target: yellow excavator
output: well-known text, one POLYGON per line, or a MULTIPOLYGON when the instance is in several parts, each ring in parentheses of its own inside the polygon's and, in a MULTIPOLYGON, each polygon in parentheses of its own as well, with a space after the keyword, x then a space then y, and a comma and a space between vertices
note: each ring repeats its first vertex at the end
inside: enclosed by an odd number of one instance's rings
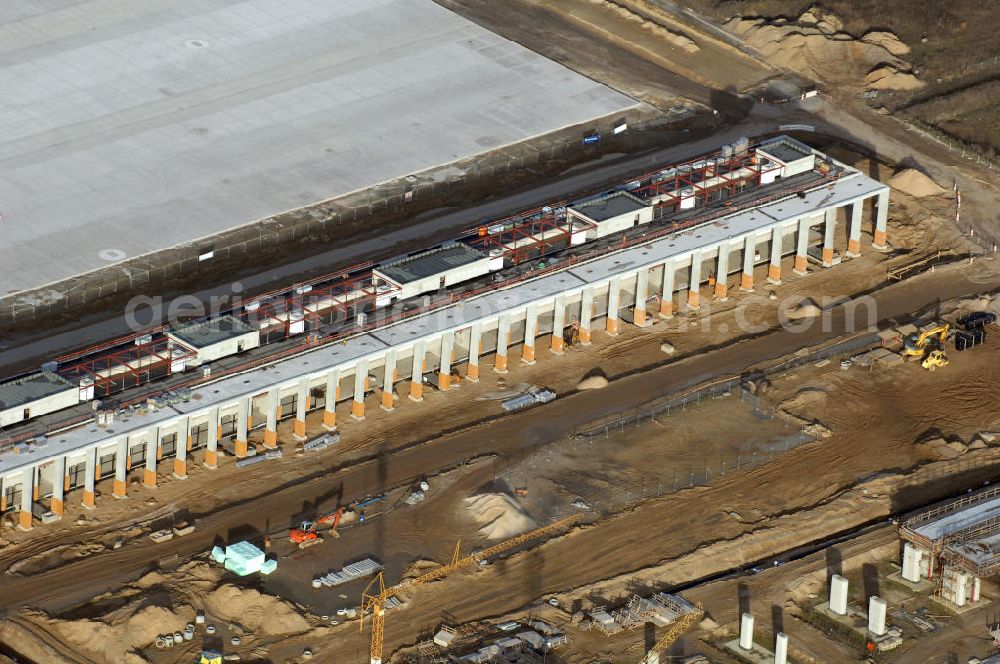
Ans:
POLYGON ((936 323, 907 337, 904 344, 903 355, 910 357, 925 357, 930 350, 929 346, 939 348, 943 347, 944 343, 947 338, 950 331, 950 325, 947 323, 936 323))

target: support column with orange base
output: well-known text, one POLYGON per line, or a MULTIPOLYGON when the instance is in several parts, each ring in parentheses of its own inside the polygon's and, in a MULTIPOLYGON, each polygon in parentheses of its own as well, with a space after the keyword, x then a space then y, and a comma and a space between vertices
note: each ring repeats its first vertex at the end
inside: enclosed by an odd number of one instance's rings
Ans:
POLYGON ((306 439, 306 414, 309 406, 310 392, 309 378, 305 377, 300 380, 297 387, 296 404, 296 414, 293 426, 293 437, 300 441, 306 439))
POLYGON ((811 226, 809 217, 804 217, 799 219, 796 233, 796 252, 794 261, 793 272, 799 275, 803 275, 807 274, 808 266, 807 256, 811 226))
POLYGON ((143 485, 148 488, 155 488, 157 485, 157 462, 158 460, 156 452, 159 446, 160 436, 159 428, 155 428, 152 434, 146 443, 145 452, 145 464, 143 476, 143 485))
POLYGON ((848 228, 848 238, 846 254, 850 257, 858 257, 861 253, 861 244, 862 204, 859 200, 850 205, 850 216, 848 228))
POLYGON ((115 454, 115 473, 112 496, 122 499, 126 497, 127 489, 127 475, 130 463, 128 456, 128 437, 119 440, 117 446, 115 454))
POLYGON ((564 343, 565 313, 566 307, 565 296, 560 295, 554 299, 553 308, 553 317, 552 334, 550 344, 550 351, 557 355, 563 353, 564 343))
POLYGON ((698 308, 700 305, 700 292, 702 257, 698 252, 694 252, 691 257, 689 284, 687 303, 690 308, 698 308))
POLYGON ((619 332, 619 319, 620 297, 621 289, 620 280, 617 276, 609 280, 608 289, 608 299, 606 325, 606 331, 609 336, 616 336, 619 332))
POLYGON ((754 271, 757 259, 757 240, 755 235, 751 233, 744 238, 740 290, 747 291, 752 291, 754 288, 754 271))
POLYGON ((777 285, 781 284, 781 264, 769 263, 767 281, 772 284, 777 285))
POLYGON ((767 278, 768 282, 776 285, 781 283, 781 261, 783 250, 784 240, 783 229, 779 226, 773 226, 772 231, 769 266, 767 278))
POLYGON ((386 354, 383 375, 383 379, 381 401, 380 405, 383 410, 392 411, 395 409, 394 400, 394 383, 397 375, 396 366, 396 354, 395 350, 389 350, 386 354))
POLYGON ((674 313, 674 297, 676 266, 672 261, 667 261, 662 268, 662 274, 659 313, 660 318, 671 318, 674 313))
POLYGON ((634 324, 639 327, 644 327, 647 321, 646 310, 648 295, 648 286, 649 268, 643 267, 637 271, 633 316, 634 324))
POLYGON ((337 427, 336 408, 336 404, 340 396, 340 374, 339 370, 335 369, 327 373, 326 377, 325 396, 325 401, 323 417, 323 427, 328 430, 335 430, 337 427))
POLYGON ((730 259, 730 248, 728 239, 719 244, 718 253, 716 275, 716 280, 714 290, 714 295, 716 299, 723 300, 727 298, 728 290, 728 279, 730 259))
POLYGON ((191 447, 190 424, 189 418, 184 418, 179 424, 177 436, 177 442, 173 467, 173 478, 182 480, 187 478, 187 454, 191 447))
POLYGON ((535 341, 537 334, 537 326, 538 310, 534 305, 526 307, 525 329, 521 355, 522 362, 529 365, 535 363, 535 341))
POLYGON ((21 488, 21 502, 18 523, 19 530, 30 530, 32 527, 32 514, 36 483, 37 468, 34 465, 24 469, 22 473, 21 488))
POLYGON ((833 267, 835 240, 835 233, 837 210, 836 208, 826 209, 824 216, 824 241, 822 253, 822 260, 824 267, 833 267))
POLYGON ((875 207, 875 225, 873 235, 873 245, 876 249, 883 250, 887 249, 887 227, 889 196, 889 191, 888 188, 878 194, 875 207))
POLYGON ((216 469, 218 466, 218 442, 221 435, 221 428, 219 416, 219 410, 217 407, 211 409, 208 416, 207 427, 207 438, 206 449, 203 464, 207 469, 216 469))
POLYGON ((424 341, 419 341, 414 344, 411 371, 409 395, 408 396, 412 401, 419 402, 423 401, 423 376, 425 369, 425 359, 426 347, 424 341))
POLYGON ((354 397, 352 403, 352 410, 351 414, 352 418, 359 421, 365 419, 365 399, 368 375, 368 364, 366 360, 362 359, 357 362, 354 370, 355 374, 354 379, 354 397))
POLYGON ((237 430, 234 442, 234 451, 237 458, 243 458, 247 456, 248 450, 248 435, 250 427, 250 418, 249 414, 252 404, 251 397, 240 398, 238 403, 237 424, 237 430))
POLYGON ((579 336, 580 344, 588 347, 591 343, 591 328, 592 324, 594 295, 592 286, 585 287, 581 294, 581 312, 579 322, 579 336))
POLYGON ((263 438, 263 444, 265 448, 273 449, 277 447, 277 423, 280 416, 280 405, 281 397, 279 388, 271 388, 268 392, 266 400, 266 423, 263 438))
POLYGON ((68 476, 66 473, 66 460, 65 456, 59 456, 53 461, 54 467, 53 493, 50 506, 50 511, 60 517, 64 514, 64 497, 68 482, 68 476))
POLYGON ((96 505, 95 494, 95 489, 97 469, 98 453, 97 449, 85 450, 84 471, 84 484, 82 498, 82 506, 86 509, 94 509, 96 505))
POLYGON ((439 368, 439 376, 438 385, 440 391, 446 391, 450 389, 451 385, 451 365, 454 355, 454 343, 455 339, 454 332, 449 332, 442 334, 439 368))
POLYGON ((474 382, 478 382, 480 369, 479 364, 479 357, 482 350, 482 328, 480 323, 474 323, 470 329, 469 354, 466 376, 467 380, 474 382))
POLYGON ((508 359, 507 357, 510 332, 510 323, 509 316, 505 314, 500 316, 498 324, 497 341, 497 345, 493 371, 499 373, 506 373, 508 369, 508 359))

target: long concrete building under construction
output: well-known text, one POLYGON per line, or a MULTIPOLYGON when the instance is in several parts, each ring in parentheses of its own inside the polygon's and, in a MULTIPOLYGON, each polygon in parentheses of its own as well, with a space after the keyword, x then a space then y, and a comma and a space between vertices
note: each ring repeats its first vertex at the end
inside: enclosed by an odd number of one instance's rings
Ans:
MULTIPOLYGON (((301 440, 314 433, 307 430, 306 413, 319 409, 324 427, 335 428, 339 417, 365 418, 393 408, 392 393, 397 387, 419 402, 428 381, 447 392, 456 374, 475 382, 488 361, 491 371, 506 372, 515 352, 519 361, 533 363, 542 344, 551 353, 562 354, 566 326, 578 325, 581 344, 589 344, 594 333, 618 334, 623 323, 644 327, 653 315, 670 316, 680 307, 700 307, 703 284, 713 277, 713 296, 724 299, 731 288, 753 289, 758 285, 755 268, 766 265, 768 282, 785 280, 783 259, 790 257, 793 272, 804 275, 810 263, 827 268, 862 251, 863 234, 878 248, 885 248, 889 190, 886 186, 785 136, 757 145, 754 161, 766 160, 774 168, 756 175, 758 187, 697 216, 697 223, 682 223, 689 211, 685 191, 634 193, 627 187, 567 206, 566 217, 576 230, 607 242, 599 252, 553 259, 545 268, 528 270, 507 281, 471 291, 445 305, 358 327, 356 331, 256 368, 219 376, 205 375, 186 398, 135 411, 125 419, 91 421, 19 445, 17 451, 0 455, 1 508, 19 511, 20 527, 31 528, 34 515, 58 518, 70 496, 88 508, 98 507, 98 494, 125 498, 130 474, 137 473, 150 488, 168 474, 184 479, 192 461, 217 468, 222 449, 239 458, 249 454, 249 430, 262 428, 264 448, 278 447, 278 420, 294 418, 294 435, 301 440), (681 221, 654 227, 648 223, 658 202, 671 198, 670 218, 681 221), (637 226, 649 228, 625 241, 614 239, 637 226), (796 179, 804 184, 790 189, 781 183, 796 179)), ((446 286, 444 272, 471 268, 479 260, 464 251, 437 253, 383 269, 383 277, 402 286, 423 279, 446 286)), ((229 324, 185 336, 210 358, 213 344, 235 344, 229 337, 248 337, 246 326, 229 324)), ((8 399, 16 410, 20 393, 0 385, 0 410, 8 399)))

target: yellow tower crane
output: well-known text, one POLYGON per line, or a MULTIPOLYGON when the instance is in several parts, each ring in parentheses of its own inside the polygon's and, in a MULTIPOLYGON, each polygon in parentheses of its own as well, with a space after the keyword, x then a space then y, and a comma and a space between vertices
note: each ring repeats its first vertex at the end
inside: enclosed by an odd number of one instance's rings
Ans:
POLYGON ((704 608, 702 602, 697 602, 693 610, 683 615, 680 619, 673 623, 671 627, 657 643, 648 651, 639 664, 658 664, 659 660, 659 653, 666 649, 676 641, 683 633, 704 616, 704 608))
POLYGON ((360 626, 363 632, 365 614, 370 610, 372 614, 372 630, 370 664, 382 664, 385 612, 389 599, 400 591, 442 578, 457 570, 467 567, 492 556, 511 549, 528 541, 542 537, 574 523, 579 519, 579 515, 572 515, 535 530, 523 534, 463 558, 460 557, 459 545, 457 545, 451 562, 415 578, 404 580, 389 588, 385 587, 383 574, 379 573, 366 588, 362 595, 360 626))

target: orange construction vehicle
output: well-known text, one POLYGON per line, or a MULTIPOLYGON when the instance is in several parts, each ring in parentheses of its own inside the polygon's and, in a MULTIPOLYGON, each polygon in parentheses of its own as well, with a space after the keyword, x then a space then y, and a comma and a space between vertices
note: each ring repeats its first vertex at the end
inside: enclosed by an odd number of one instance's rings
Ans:
POLYGON ((313 521, 303 521, 300 528, 292 529, 289 534, 289 541, 298 545, 300 549, 306 548, 315 544, 321 543, 323 539, 317 531, 319 527, 330 524, 329 534, 335 538, 339 537, 338 529, 344 510, 343 506, 334 512, 321 517, 313 521))

